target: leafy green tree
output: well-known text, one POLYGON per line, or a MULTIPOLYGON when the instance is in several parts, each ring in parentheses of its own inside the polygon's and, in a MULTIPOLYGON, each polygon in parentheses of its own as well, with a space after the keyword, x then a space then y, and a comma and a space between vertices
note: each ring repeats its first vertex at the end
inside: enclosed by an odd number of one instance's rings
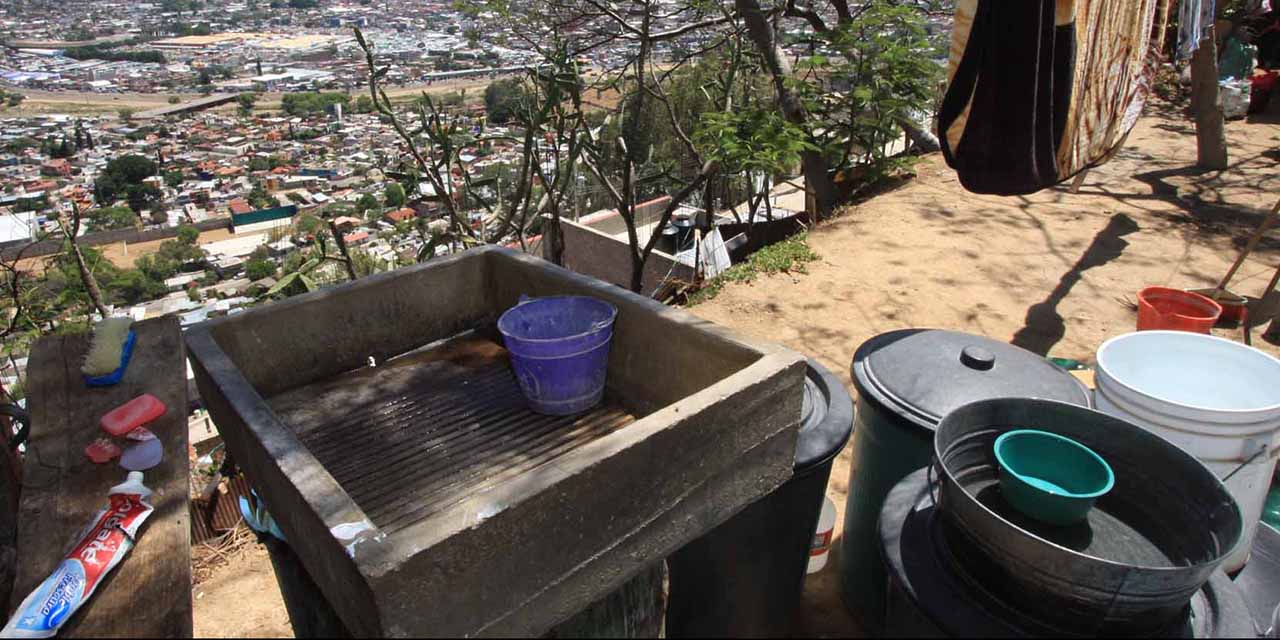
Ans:
POLYGON ((248 167, 249 170, 255 172, 262 171, 266 171, 271 168, 269 160, 267 158, 259 156, 254 156, 249 160, 248 167))
POLYGON ((163 296, 167 290, 163 282, 153 279, 140 269, 129 269, 118 273, 115 277, 107 281, 107 288, 110 293, 124 302, 130 304, 134 304, 163 296))
MULTIPOLYGON (((303 234, 316 234, 325 228, 325 222, 310 213, 304 213, 298 217, 294 224, 298 233, 303 234)), ((285 268, 286 271, 296 271, 296 264, 294 268, 285 268)))
POLYGON ((42 211, 49 208, 49 203, 47 193, 42 193, 39 197, 33 198, 26 198, 18 200, 14 205, 14 210, 17 212, 42 211))
POLYGON ((204 252, 197 246, 177 240, 165 240, 158 248, 156 255, 157 264, 167 267, 172 264, 176 271, 181 271, 183 267, 202 264, 205 260, 204 252))
POLYGON ((95 198, 100 205, 109 206, 121 197, 125 197, 135 211, 142 212, 161 200, 159 189, 152 185, 142 185, 142 180, 157 173, 157 164, 143 156, 130 154, 118 157, 110 161, 94 183, 95 198))
MULTIPOLYGON (((92 303, 84 281, 79 272, 74 255, 69 243, 64 243, 65 247, 47 266, 45 284, 55 299, 54 304, 61 309, 84 308, 92 303)), ((117 278, 120 270, 102 255, 101 251, 92 247, 80 246, 80 252, 87 268, 97 282, 109 282, 117 278)))
POLYGON ((281 268, 285 273, 295 272, 306 262, 307 258, 303 252, 295 250, 287 254, 282 261, 281 268))
POLYGON ((239 113, 243 116, 250 116, 259 96, 254 92, 244 92, 237 95, 237 101, 239 113))
POLYGON ((9 153, 16 154, 21 152, 26 149, 39 147, 40 143, 36 140, 28 136, 21 136, 8 141, 4 145, 4 150, 9 153))
POLYGON ((188 246, 196 246, 200 233, 198 229, 192 225, 182 225, 177 230, 176 240, 181 244, 188 246))
POLYGON ((171 277, 176 274, 180 265, 173 260, 158 253, 156 254, 145 255, 135 260, 135 267, 140 271, 144 273, 150 278, 158 281, 162 281, 171 277))
POLYGON ((375 109, 371 98, 367 95, 361 95, 355 100, 354 113, 370 113, 375 109))
POLYGON ((160 204, 163 198, 162 193, 159 188, 152 184, 135 184, 129 186, 126 191, 126 199, 130 208, 139 213, 152 208, 160 204))
POLYGON ((276 266, 266 255, 264 250, 260 256, 258 251, 255 251, 253 256, 245 264, 245 274, 247 278, 254 281, 269 277, 273 277, 276 273, 276 266))
POLYGON ((393 182, 387 185, 385 189, 384 198, 385 206, 390 207, 398 208, 404 205, 406 198, 405 190, 399 183, 393 182))
POLYGON ((387 270, 388 266, 385 262, 379 260, 368 252, 360 249, 351 249, 349 252, 351 257, 352 265, 356 273, 357 277, 363 277, 375 273, 387 270))
POLYGON ((90 46, 71 47, 64 50, 63 55, 74 59, 81 60, 95 59, 113 61, 125 61, 163 64, 167 61, 162 52, 153 50, 144 51, 128 50, 117 50, 110 48, 110 45, 94 45, 90 46))
POLYGON ((281 104, 282 109, 290 115, 299 116, 308 116, 321 113, 334 104, 341 104, 345 110, 349 105, 351 99, 350 95, 340 92, 296 92, 286 94, 282 97, 281 104))
POLYGON ((376 197, 371 194, 364 194, 356 201, 355 210, 359 215, 365 215, 371 212, 380 212, 380 205, 376 197))
POLYGON ((212 84, 213 76, 208 68, 204 68, 199 72, 198 79, 198 84, 203 85, 208 85, 212 84))
POLYGON ((57 159, 65 159, 73 157, 75 153, 75 149, 67 138, 63 137, 60 142, 50 144, 47 153, 50 157, 57 159))
POLYGON ((485 90, 484 99, 488 122, 495 124, 505 124, 518 116, 521 110, 526 109, 531 100, 529 88, 519 79, 503 79, 490 84, 485 90))
POLYGON ((703 113, 699 128, 694 133, 694 142, 705 156, 720 163, 725 170, 731 172, 756 172, 768 174, 779 173, 798 165, 803 151, 816 149, 803 128, 787 121, 776 109, 754 107, 728 112, 717 111, 703 113))
POLYGON ((137 214, 131 209, 127 207, 102 207, 86 211, 86 231, 93 232, 136 227, 138 221, 137 214))
POLYGON ((168 221, 168 213, 161 203, 155 203, 149 212, 148 216, 152 223, 156 225, 165 225, 168 221))
POLYGON ((263 187, 260 183, 255 183, 246 198, 251 206, 257 209, 265 209, 273 207, 278 204, 263 187))
POLYGON ((398 180, 406 194, 418 194, 421 177, 420 172, 414 167, 410 166, 404 168, 402 177, 398 180))
POLYGON ((156 174, 157 168, 156 163, 144 156, 133 154, 118 157, 110 161, 104 169, 104 174, 115 176, 121 179, 126 184, 137 184, 146 178, 156 174))
POLYGON ((101 206, 111 206, 118 198, 123 188, 125 188, 115 176, 104 172, 95 180, 94 187, 94 193, 95 201, 101 206))
POLYGON ((872 0, 850 20, 815 36, 824 50, 835 52, 836 56, 814 55, 800 61, 797 68, 806 80, 796 84, 797 93, 813 122, 810 128, 814 142, 819 145, 831 169, 840 170, 859 164, 876 168, 887 161, 883 148, 902 135, 901 122, 913 120, 913 113, 928 107, 941 71, 931 58, 935 52, 928 40, 923 16, 917 8, 885 0, 872 0))
POLYGON ((171 188, 176 188, 184 182, 184 176, 182 172, 177 170, 170 170, 164 174, 164 183, 171 188))

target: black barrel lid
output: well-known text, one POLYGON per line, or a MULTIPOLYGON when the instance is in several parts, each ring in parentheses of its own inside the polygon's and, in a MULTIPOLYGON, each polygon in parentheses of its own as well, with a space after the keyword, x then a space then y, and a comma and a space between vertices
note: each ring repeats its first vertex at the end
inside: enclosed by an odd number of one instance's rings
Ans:
POLYGON ((1056 400, 1086 406, 1091 405, 1087 388, 1070 374, 1039 355, 1015 346, 985 337, 953 331, 930 329, 906 329, 880 334, 864 342, 854 355, 852 377, 860 396, 881 405, 909 421, 932 431, 946 414, 958 407, 978 400, 1000 397, 1030 397, 1056 400))
POLYGON ((822 464, 839 453, 852 434, 853 413, 853 402, 846 388, 830 371, 812 359, 808 359, 805 380, 801 423, 796 448, 794 470, 800 472, 822 464))

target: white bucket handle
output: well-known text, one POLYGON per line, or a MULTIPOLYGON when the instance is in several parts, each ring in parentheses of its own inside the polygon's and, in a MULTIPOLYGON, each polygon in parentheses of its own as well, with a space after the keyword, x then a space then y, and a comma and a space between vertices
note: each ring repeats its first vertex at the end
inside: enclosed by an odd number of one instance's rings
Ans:
POLYGON ((1251 464, 1256 460, 1265 454, 1269 458, 1276 458, 1280 452, 1280 447, 1270 447, 1266 438, 1254 438, 1245 442, 1246 451, 1253 446, 1258 446, 1257 450, 1223 478, 1221 478, 1221 482, 1225 483, 1243 468, 1251 464))

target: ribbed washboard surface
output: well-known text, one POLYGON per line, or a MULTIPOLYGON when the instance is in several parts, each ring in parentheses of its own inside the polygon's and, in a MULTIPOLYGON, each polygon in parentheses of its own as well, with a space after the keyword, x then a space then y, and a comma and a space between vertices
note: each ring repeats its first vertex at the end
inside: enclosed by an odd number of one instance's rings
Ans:
POLYGON ((275 412, 376 525, 386 533, 402 529, 465 498, 506 481, 633 422, 635 418, 607 400, 586 414, 567 417, 542 416, 527 409, 510 367, 507 352, 491 341, 468 336, 369 368, 350 372, 277 395, 269 401, 275 412))

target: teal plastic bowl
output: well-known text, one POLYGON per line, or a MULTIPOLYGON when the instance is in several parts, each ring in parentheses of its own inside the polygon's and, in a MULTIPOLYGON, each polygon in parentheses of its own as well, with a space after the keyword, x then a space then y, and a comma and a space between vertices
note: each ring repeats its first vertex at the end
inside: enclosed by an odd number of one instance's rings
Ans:
POLYGON ((1084 520, 1098 499, 1114 487, 1114 474, 1107 462, 1089 448, 1070 438, 1039 430, 1013 430, 1000 435, 995 442, 994 450, 1000 473, 1000 485, 1003 496, 1008 503, 1030 518, 1053 525, 1070 525, 1084 520))

